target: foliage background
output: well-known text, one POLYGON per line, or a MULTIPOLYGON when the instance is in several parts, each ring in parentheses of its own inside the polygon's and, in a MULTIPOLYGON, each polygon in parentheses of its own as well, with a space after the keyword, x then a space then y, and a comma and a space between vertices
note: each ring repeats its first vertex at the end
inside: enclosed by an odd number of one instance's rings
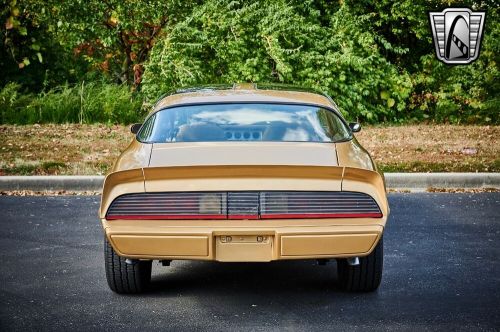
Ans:
POLYGON ((129 123, 140 119, 149 105, 164 92, 186 85, 243 82, 273 82, 293 84, 315 88, 330 93, 348 119, 374 123, 389 122, 394 123, 428 121, 443 123, 499 123, 500 95, 499 59, 500 43, 499 4, 495 1, 435 1, 413 0, 393 1, 259 0, 238 1, 220 0, 196 1, 166 0, 74 0, 70 1, 42 0, 12 0, 5 2, 1 9, 2 33, 0 93, 1 123, 72 122, 86 123, 91 122, 129 123), (435 58, 427 11, 440 11, 448 6, 487 10, 485 33, 479 59, 469 66, 447 66, 435 58))

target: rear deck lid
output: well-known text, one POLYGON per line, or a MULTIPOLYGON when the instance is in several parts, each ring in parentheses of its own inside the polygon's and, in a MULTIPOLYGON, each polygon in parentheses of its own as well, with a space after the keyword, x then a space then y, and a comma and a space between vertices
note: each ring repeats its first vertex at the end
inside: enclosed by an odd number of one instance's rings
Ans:
POLYGON ((334 143, 302 142, 196 142, 182 143, 154 143, 152 151, 149 166, 154 167, 185 166, 211 166, 234 165, 263 165, 316 166, 337 166, 338 162, 334 143))

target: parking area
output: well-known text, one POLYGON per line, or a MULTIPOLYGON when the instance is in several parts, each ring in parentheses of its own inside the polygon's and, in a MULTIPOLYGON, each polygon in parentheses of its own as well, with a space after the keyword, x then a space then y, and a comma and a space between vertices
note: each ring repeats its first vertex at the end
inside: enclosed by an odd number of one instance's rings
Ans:
POLYGON ((106 285, 103 262, 103 235, 97 216, 100 196, 14 197, 0 196, 0 325, 0 330, 116 330, 156 329, 161 330, 318 330, 388 329, 411 330, 498 330, 500 326, 500 193, 395 193, 389 195, 391 214, 385 234, 385 265, 381 288, 375 293, 345 293, 336 288, 336 267, 333 261, 324 266, 318 266, 315 261, 286 261, 271 263, 225 263, 174 261, 169 268, 153 263, 153 287, 148 293, 137 296, 120 296, 111 292, 106 285))

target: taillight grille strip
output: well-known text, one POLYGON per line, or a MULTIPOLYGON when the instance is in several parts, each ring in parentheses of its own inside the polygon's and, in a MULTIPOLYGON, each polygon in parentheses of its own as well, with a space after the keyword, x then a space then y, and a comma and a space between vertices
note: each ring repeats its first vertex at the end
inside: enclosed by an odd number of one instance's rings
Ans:
POLYGON ((364 193, 352 192, 326 192, 282 191, 246 191, 244 192, 171 192, 126 194, 115 199, 110 206, 106 215, 106 219, 269 219, 292 218, 356 218, 367 217, 372 218, 383 217, 378 205, 372 197, 364 193))

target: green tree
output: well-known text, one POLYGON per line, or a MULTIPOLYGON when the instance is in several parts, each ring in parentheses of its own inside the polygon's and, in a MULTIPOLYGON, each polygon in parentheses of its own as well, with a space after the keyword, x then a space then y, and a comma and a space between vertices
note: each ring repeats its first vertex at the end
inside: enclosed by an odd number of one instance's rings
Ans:
POLYGON ((330 93, 338 103, 341 109, 352 119, 360 118, 371 121, 384 120, 395 121, 405 108, 411 85, 408 75, 386 60, 381 52, 371 31, 365 31, 365 22, 370 19, 369 15, 352 16, 350 4, 328 4, 311 1, 209 1, 196 8, 188 18, 175 26, 171 33, 155 45, 146 69, 143 90, 150 99, 156 98, 161 92, 178 86, 203 83, 258 82, 283 82, 316 88, 330 93))
POLYGON ((63 61, 68 73, 74 72, 74 64, 83 65, 81 79, 85 77, 85 72, 98 72, 115 82, 139 85, 142 79, 143 65, 157 39, 163 37, 172 26, 185 15, 196 2, 187 2, 179 0, 143 0, 139 1, 125 0, 76 0, 70 1, 48 0, 11 0, 2 9, 1 15, 5 24, 3 28, 3 48, 1 56, 1 66, 9 69, 9 80, 14 80, 17 74, 26 76, 27 72, 37 69, 42 70, 47 66, 29 66, 35 64, 47 64, 54 69, 61 69, 59 63, 63 61), (59 60, 52 54, 58 54, 59 60))
POLYGON ((447 66, 436 60, 429 24, 428 11, 445 9, 449 4, 436 1, 405 0, 401 1, 343 1, 336 3, 321 1, 272 1, 260 0, 244 1, 210 0, 199 6, 183 21, 176 24, 172 31, 157 43, 146 66, 143 90, 149 99, 154 99, 163 92, 180 86, 204 83, 261 82, 280 82, 312 87, 329 92, 349 118, 377 122, 386 121, 431 120, 443 122, 498 122, 498 48, 500 44, 498 33, 498 9, 491 1, 458 3, 452 5, 488 10, 487 24, 481 57, 474 64, 466 66, 447 66))
POLYGON ((348 118, 374 122, 428 121, 478 123, 498 123, 500 103, 500 72, 498 68, 500 45, 499 5, 493 0, 472 1, 410 0, 393 1, 345 0, 334 2, 323 0, 209 0, 203 1, 161 0, 6 0, 1 11, 0 87, 5 87, 4 96, 14 89, 18 97, 31 92, 60 91, 59 86, 72 87, 97 81, 97 85, 115 83, 142 90, 150 102, 166 91, 186 85, 243 82, 280 82, 315 88, 330 93, 348 118), (470 65, 462 66, 446 65, 436 60, 427 11, 440 11, 450 6, 487 11, 485 32, 480 58, 470 65))
POLYGON ((180 0, 144 0, 140 1, 124 0, 84 0, 62 1, 52 0, 47 5, 53 28, 57 31, 57 37, 60 43, 71 47, 76 55, 81 56, 96 69, 108 74, 114 81, 137 85, 142 81, 143 63, 147 60, 150 50, 158 39, 165 36, 166 32, 181 19, 194 3, 180 0))
POLYGON ((10 0, 0 10, 0 35, 0 69, 2 73, 0 77, 0 88, 10 82, 18 82, 31 91, 37 91, 55 86, 65 82, 74 82, 78 80, 80 75, 86 71, 87 67, 83 61, 79 61, 59 43, 55 38, 54 32, 46 18, 46 10, 43 1, 27 0, 10 0))
POLYGON ((499 70, 500 32, 499 7, 497 1, 419 1, 411 0, 393 1, 389 0, 375 1, 361 0, 363 1, 352 1, 352 10, 355 15, 368 15, 372 18, 366 22, 366 28, 375 33, 377 43, 387 60, 411 74, 412 92, 405 114, 405 119, 416 120, 427 119, 440 122, 490 123, 499 121, 498 113, 500 108, 500 81, 499 70), (475 11, 482 10, 487 12, 481 56, 473 64, 462 66, 445 65, 437 60, 434 54, 434 47, 428 20, 428 11, 440 11, 448 7, 467 7, 475 11))

